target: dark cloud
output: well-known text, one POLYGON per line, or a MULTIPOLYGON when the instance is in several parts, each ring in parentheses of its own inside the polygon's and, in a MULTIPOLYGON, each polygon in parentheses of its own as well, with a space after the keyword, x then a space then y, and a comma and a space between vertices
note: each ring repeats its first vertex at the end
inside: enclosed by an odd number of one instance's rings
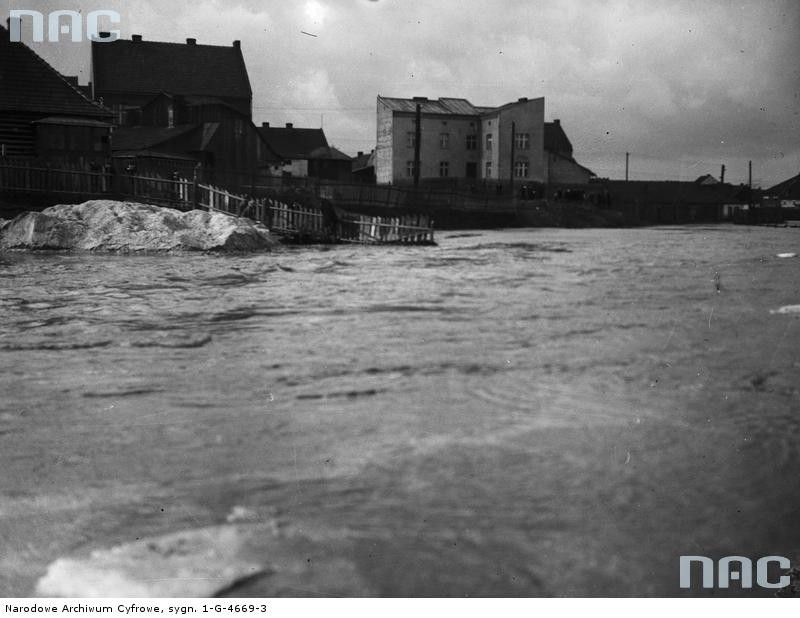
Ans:
MULTIPOLYGON (((192 36, 205 43, 226 44, 241 38, 255 92, 254 119, 324 126, 330 140, 345 151, 367 150, 375 144, 375 95, 414 96, 463 96, 478 104, 495 105, 524 96, 545 96, 547 119, 560 118, 573 141, 578 159, 601 174, 620 177, 624 169, 624 152, 632 152, 634 177, 673 178, 716 173, 725 162, 730 180, 745 181, 748 159, 753 159, 756 178, 768 185, 800 172, 800 36, 800 7, 792 0, 768 2, 598 1, 586 0, 477 2, 468 0, 271 0, 147 2, 143 0, 76 3, 118 6, 125 19, 123 33, 140 32, 147 38, 179 41, 192 36)), ((63 70, 89 67, 76 54, 40 51, 63 70)))

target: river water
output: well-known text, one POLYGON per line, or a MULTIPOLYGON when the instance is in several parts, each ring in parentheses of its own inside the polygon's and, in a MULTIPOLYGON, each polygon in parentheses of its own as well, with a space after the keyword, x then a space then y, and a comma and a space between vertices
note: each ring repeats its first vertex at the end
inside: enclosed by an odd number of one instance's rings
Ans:
MULTIPOLYGON (((27 597, 52 560, 163 533, 221 523, 235 506, 269 514, 278 524, 336 541, 364 586, 344 593, 400 596, 678 595, 678 556, 782 555, 800 564, 800 314, 774 312, 781 307, 800 304, 800 258, 778 259, 777 253, 800 250, 800 230, 712 226, 619 230, 543 229, 439 233, 437 247, 312 247, 241 256, 191 255, 125 256, 9 253, 0 255, 0 594, 27 597)), ((286 594, 323 594, 312 579, 286 594)))

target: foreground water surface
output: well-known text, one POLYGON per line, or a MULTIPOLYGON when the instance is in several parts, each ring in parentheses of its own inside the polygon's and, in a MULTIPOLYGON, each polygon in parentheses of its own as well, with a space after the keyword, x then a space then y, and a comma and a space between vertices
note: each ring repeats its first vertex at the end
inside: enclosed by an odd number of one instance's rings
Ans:
MULTIPOLYGON (((360 593, 399 596, 676 595, 679 555, 783 555, 800 564, 798 465, 800 461, 800 314, 774 312, 781 307, 800 304, 800 259, 775 256, 800 249, 800 230, 717 226, 622 230, 523 230, 438 234, 439 247, 350 247, 286 249, 267 254, 239 256, 187 255, 127 256, 0 254, 0 594, 27 597, 52 560, 153 535, 221 523, 235 506, 244 507, 321 539, 345 541, 347 559, 365 584, 360 593)), ((285 594, 317 594, 312 581, 285 594)))

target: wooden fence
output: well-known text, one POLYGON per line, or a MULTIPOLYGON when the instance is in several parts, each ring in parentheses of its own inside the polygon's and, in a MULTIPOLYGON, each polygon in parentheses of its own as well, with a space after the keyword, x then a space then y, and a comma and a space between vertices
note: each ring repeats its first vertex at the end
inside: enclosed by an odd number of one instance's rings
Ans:
POLYGON ((264 223, 272 232, 298 242, 341 242, 371 244, 428 244, 434 241, 433 222, 431 216, 416 214, 401 214, 391 217, 367 216, 353 213, 329 204, 324 207, 268 196, 258 198, 181 178, 166 179, 155 174, 130 175, 113 173, 109 171, 94 172, 77 169, 55 169, 17 162, 0 161, 0 193, 32 193, 75 196, 85 199, 95 198, 140 200, 186 210, 198 208, 249 218, 264 223))
POLYGON ((198 185, 200 197, 199 205, 210 210, 216 210, 239 216, 245 216, 263 222, 274 233, 300 241, 316 240, 368 244, 430 244, 434 242, 433 222, 427 214, 409 214, 392 217, 364 216, 333 207, 325 209, 303 205, 297 202, 288 203, 274 198, 255 198, 231 193, 225 190, 206 185, 198 185))

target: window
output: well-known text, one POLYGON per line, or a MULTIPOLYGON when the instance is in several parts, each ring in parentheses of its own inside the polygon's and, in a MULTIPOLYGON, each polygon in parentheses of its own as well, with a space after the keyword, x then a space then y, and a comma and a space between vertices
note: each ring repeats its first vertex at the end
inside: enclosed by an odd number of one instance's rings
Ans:
POLYGON ((411 161, 407 161, 406 168, 406 176, 410 178, 414 176, 415 163, 412 159, 411 161))
POLYGON ((448 177, 449 175, 449 162, 447 161, 441 161, 439 167, 439 176, 442 177, 448 177))
POLYGON ((485 178, 488 178, 487 179, 492 177, 492 162, 488 160, 485 164, 485 178))
POLYGON ((477 150, 477 135, 471 134, 466 136, 466 150, 477 150))
POLYGON ((492 151, 493 136, 491 133, 487 133, 485 139, 485 145, 486 143, 485 150, 487 151, 492 151))
POLYGON ((530 135, 527 133, 515 133, 515 149, 520 150, 527 150, 529 147, 529 141, 530 135))
POLYGON ((440 148, 443 149, 448 149, 449 147, 449 137, 450 137, 449 133, 441 133, 440 136, 440 148))
POLYGON ((407 147, 410 148, 415 148, 416 140, 415 132, 407 132, 407 147))
POLYGON ((527 161, 516 161, 514 167, 514 178, 528 178, 528 169, 529 169, 527 161))

